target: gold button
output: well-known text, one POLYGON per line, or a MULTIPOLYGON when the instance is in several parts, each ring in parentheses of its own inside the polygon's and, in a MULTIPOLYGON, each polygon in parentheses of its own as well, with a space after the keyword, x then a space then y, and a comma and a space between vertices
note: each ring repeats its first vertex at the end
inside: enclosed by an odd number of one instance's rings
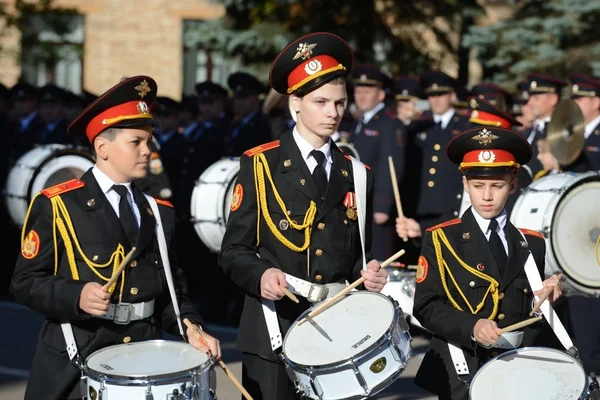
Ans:
POLYGON ((317 275, 316 274, 315 279, 317 282, 321 282, 323 278, 322 275, 317 275))
POLYGON ((319 230, 321 230, 325 228, 325 223, 319 223, 317 227, 318 227, 319 230))
POLYGON ((432 155, 432 160, 433 162, 437 162, 438 160, 438 156, 434 155, 433 157, 432 155))
POLYGON ((131 260, 130 267, 133 268, 137 267, 137 260, 133 260, 132 262, 131 260))
POLYGON ((502 314, 499 314, 497 318, 499 319, 497 320, 503 320, 505 317, 505 315, 501 313, 502 314))
POLYGON ((434 168, 430 168, 429 171, 430 174, 433 175, 436 173, 436 169, 434 168))
POLYGON ((92 258, 92 260, 95 261, 93 262, 98 261, 99 257, 98 255, 94 255, 92 258))
POLYGON ((133 286, 130 290, 130 294, 135 295, 139 294, 138 293, 138 288, 134 287, 133 286))
POLYGON ((318 249, 315 251, 315 255, 317 256, 321 256, 323 254, 323 250, 322 249, 318 249))
POLYGON ((435 144, 434 146, 434 150, 436 150, 436 151, 441 149, 441 146, 439 144, 435 144))
POLYGON ((129 336, 127 336, 123 338, 123 343, 129 343, 131 341, 131 337, 129 336))
POLYGON ((157 260, 154 261, 155 265, 159 265, 159 261, 157 260))
POLYGON ((524 288, 523 291, 526 295, 529 291, 528 288, 524 288))
POLYGON ((469 284, 470 287, 474 287, 475 286, 475 282, 474 281, 470 281, 469 284))
POLYGON ((500 293, 499 294, 499 298, 500 300, 504 298, 504 293, 502 292, 500 293))
POLYGON ((434 187, 435 183, 434 181, 429 181, 428 184, 429 187, 434 187))
POLYGON ((291 215, 291 211, 289 209, 287 212, 288 215, 291 215))
POLYGON ((347 221, 346 219, 342 222, 347 225, 348 223, 348 219, 347 221))

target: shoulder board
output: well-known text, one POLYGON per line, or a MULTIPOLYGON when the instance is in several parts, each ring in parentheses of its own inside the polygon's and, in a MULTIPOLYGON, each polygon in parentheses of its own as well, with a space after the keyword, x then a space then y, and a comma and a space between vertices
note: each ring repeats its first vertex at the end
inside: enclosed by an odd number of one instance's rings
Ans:
MULTIPOLYGON (((344 151, 340 149, 340 150, 345 158, 349 160, 350 162, 352 159, 353 158, 349 155, 343 152, 344 151)), ((369 170, 371 170, 370 166, 364 163, 362 164, 369 170)))
POLYGON ((461 223, 463 221, 459 218, 458 218, 451 220, 447 221, 426 229, 427 232, 430 232, 440 228, 442 228, 453 225, 461 223))
POLYGON ((524 228, 518 228, 523 234, 528 235, 539 237, 539 238, 544 239, 544 237, 541 233, 537 231, 524 228))
POLYGON ((77 189, 85 186, 84 182, 78 179, 75 179, 68 181, 43 190, 40 192, 49 198, 77 189))
POLYGON ((280 142, 281 141, 278 140, 257 146, 244 152, 244 155, 251 157, 262 152, 276 148, 280 146, 280 142))
POLYGON ((155 198, 155 200, 157 203, 158 204, 166 206, 172 208, 174 208, 173 204, 170 202, 169 201, 157 198, 155 198))

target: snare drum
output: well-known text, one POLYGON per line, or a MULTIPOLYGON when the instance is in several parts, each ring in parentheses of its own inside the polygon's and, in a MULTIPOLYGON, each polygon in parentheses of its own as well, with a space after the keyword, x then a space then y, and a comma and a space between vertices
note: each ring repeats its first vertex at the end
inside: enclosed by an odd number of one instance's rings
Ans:
POLYGON ((388 281, 381 291, 380 293, 389 296, 398 302, 401 309, 403 310, 407 320, 412 325, 424 329, 418 320, 414 318, 412 313, 414 304, 414 299, 416 284, 416 271, 396 266, 395 267, 393 262, 391 265, 385 268, 388 273, 388 281))
POLYGON ((225 232, 234 186, 239 170, 239 157, 229 159, 223 159, 213 164, 202 173, 193 190, 191 200, 191 210, 192 222, 197 233, 204 244, 211 250, 215 252, 220 251, 223 237, 225 232))
POLYGON ((69 180, 79 178, 94 165, 93 155, 87 151, 59 144, 51 144, 34 148, 20 157, 10 171, 7 179, 4 193, 9 214, 15 224, 21 226, 24 221, 29 205, 33 197, 42 190, 69 180))
POLYGON ((470 384, 469 394, 471 400, 539 399, 550 400, 582 400, 588 398, 588 378, 581 364, 574 358, 565 352, 554 349, 541 347, 530 347, 512 350, 495 357, 486 363, 475 375, 470 384))
MULTIPOLYGON (((363 399, 371 396, 389 386, 405 370, 411 355, 411 338, 402 311, 396 302, 382 294, 364 291, 357 291, 348 295, 334 304, 331 308, 300 325, 294 323, 285 336, 281 358, 285 363, 288 374, 301 395, 314 399, 328 400, 337 399, 363 399)), ((296 322, 304 318, 317 304, 300 316, 296 322)))
POLYGON ((566 294, 581 294, 600 297, 600 267, 597 261, 597 242, 600 235, 600 212, 596 205, 600 196, 600 173, 596 172, 579 173, 565 173, 547 176, 535 181, 519 196, 511 214, 511 222, 518 227, 540 231, 546 239, 546 274, 550 275, 562 272, 566 278, 562 285, 566 294))
POLYGON ((88 399, 110 400, 154 398, 155 399, 189 399, 210 400, 214 397, 210 385, 209 372, 213 362, 208 356, 186 343, 160 340, 153 340, 112 346, 96 351, 87 358, 84 369, 87 379, 88 399))

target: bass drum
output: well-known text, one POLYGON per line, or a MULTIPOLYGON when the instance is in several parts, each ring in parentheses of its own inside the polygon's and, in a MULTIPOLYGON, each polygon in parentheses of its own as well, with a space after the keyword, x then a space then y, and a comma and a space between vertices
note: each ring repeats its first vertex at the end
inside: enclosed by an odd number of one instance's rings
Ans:
POLYGON ((14 223, 21 226, 24 222, 30 202, 35 195, 42 190, 70 180, 79 178, 94 165, 94 157, 89 151, 58 144, 51 144, 34 148, 20 157, 10 171, 6 183, 4 193, 9 214, 14 223))
POLYGON ((204 244, 212 251, 217 252, 221 250, 221 243, 225 232, 227 220, 229 215, 234 186, 239 170, 239 158, 230 158, 220 160, 205 170, 197 181, 192 193, 191 202, 191 215, 195 230, 204 244))
POLYGON ((565 277, 564 288, 565 294, 579 294, 593 296, 600 296, 600 258, 598 246, 600 238, 600 212, 596 204, 600 196, 600 171, 581 173, 564 173, 547 176, 533 182, 519 197, 513 209, 510 219, 515 226, 541 232, 546 240, 546 276, 562 272, 565 277))
POLYGON ((406 319, 410 324, 420 329, 425 330, 417 319, 413 317, 413 310, 416 285, 416 270, 401 266, 400 262, 394 262, 385 268, 388 273, 388 281, 382 289, 380 293, 387 295, 396 300, 403 311, 406 319))

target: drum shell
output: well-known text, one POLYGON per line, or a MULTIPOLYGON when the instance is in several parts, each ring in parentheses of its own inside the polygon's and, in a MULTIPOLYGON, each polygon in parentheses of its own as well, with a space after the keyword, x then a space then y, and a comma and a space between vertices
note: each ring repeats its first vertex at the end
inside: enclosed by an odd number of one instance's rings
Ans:
POLYGON ((402 309, 407 320, 411 324, 421 329, 425 329, 416 318, 413 317, 414 298, 416 286, 416 271, 400 268, 387 267, 388 275, 388 281, 380 292, 382 294, 389 296, 399 303, 400 308, 402 309))
MULTIPOLYGON (((394 317, 387 332, 374 343, 353 357, 331 364, 319 366, 302 365, 289 359, 284 350, 281 355, 286 367, 289 377, 304 396, 314 399, 330 400, 337 399, 366 399, 384 389, 400 376, 405 369, 411 357, 411 338, 402 311, 396 302, 388 296, 380 294, 355 292, 348 296, 354 296, 364 294, 382 296, 394 304, 395 310, 394 317), (375 364, 382 359, 386 360, 386 365, 383 371, 376 372, 372 369, 375 364), (361 376, 363 380, 357 379, 357 375, 361 376)), ((319 305, 315 305, 300 316, 293 326, 313 309, 319 305)))
POLYGON ((197 181, 192 193, 190 208, 194 229, 204 244, 211 250, 216 252, 220 251, 226 227, 234 185, 239 171, 239 157, 230 159, 223 159, 213 164, 203 172, 197 181))
MULTIPOLYGON (((579 294, 590 296, 600 296, 600 279, 596 280, 599 284, 595 286, 586 285, 573 278, 566 270, 570 266, 561 266, 556 252, 558 244, 554 238, 557 232, 556 225, 556 213, 562 202, 571 192, 587 182, 600 182, 600 176, 597 171, 579 174, 567 173, 546 176, 534 182, 524 190, 517 200, 510 217, 512 223, 517 227, 534 230, 542 233, 546 243, 546 262, 545 269, 546 275, 561 273, 565 276, 563 283, 563 289, 566 295, 579 294)), ((590 204, 591 213, 583 216, 586 221, 594 223, 600 229, 600 213, 596 212, 590 204)))
POLYGON ((49 182, 53 175, 66 168, 71 168, 73 178, 79 178, 90 168, 94 165, 93 155, 89 152, 59 144, 52 144, 34 148, 20 157, 10 171, 6 183, 4 193, 9 214, 16 225, 21 226, 24 222, 28 207, 34 195, 46 188, 70 179, 49 182))
POLYGON ((190 346, 189 344, 180 342, 172 342, 160 340, 117 345, 102 349, 90 355, 86 361, 84 369, 87 380, 87 391, 89 398, 101 398, 92 396, 92 392, 97 394, 102 391, 106 399, 124 399, 143 398, 149 389, 154 399, 167 398, 176 390, 181 394, 182 388, 187 389, 196 385, 200 400, 213 400, 209 371, 212 364, 212 359, 198 365, 194 368, 176 370, 168 374, 140 376, 127 376, 117 372, 113 374, 96 370, 89 367, 89 360, 101 352, 112 351, 118 352, 128 346, 134 346, 142 344, 158 345, 165 344, 172 346, 190 346))

